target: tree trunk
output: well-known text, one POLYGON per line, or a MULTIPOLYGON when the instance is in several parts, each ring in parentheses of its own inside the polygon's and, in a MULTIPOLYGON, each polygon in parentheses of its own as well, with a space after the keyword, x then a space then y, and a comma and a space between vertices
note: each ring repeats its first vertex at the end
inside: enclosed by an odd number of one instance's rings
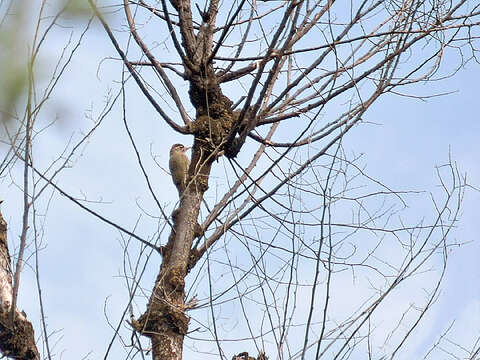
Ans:
POLYGON ((16 359, 24 360, 41 359, 36 345, 33 327, 26 317, 26 314, 16 308, 12 311, 12 302, 13 294, 11 264, 10 256, 8 251, 7 232, 7 224, 0 212, 0 350, 3 355, 16 359))
MULTIPOLYGON (((203 195, 208 186, 208 176, 210 172, 211 160, 202 155, 193 157, 189 172, 188 185, 182 196, 179 208, 172 213, 173 221, 173 228, 166 246, 162 250, 163 259, 146 312, 134 324, 136 330, 151 338, 153 359, 172 360, 182 360, 183 339, 188 330, 189 318, 185 313, 188 307, 185 303, 185 278, 189 270, 189 264, 194 253, 192 246, 194 240, 199 234, 197 220, 203 195)), ((194 141, 193 154, 206 154, 200 148, 199 141, 194 141)))

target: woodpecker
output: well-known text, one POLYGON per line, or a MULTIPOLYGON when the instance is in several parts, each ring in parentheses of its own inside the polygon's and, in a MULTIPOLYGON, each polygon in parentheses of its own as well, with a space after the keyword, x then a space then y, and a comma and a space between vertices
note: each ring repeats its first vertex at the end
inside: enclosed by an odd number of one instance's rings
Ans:
POLYGON ((185 189, 189 165, 190 163, 189 159, 185 153, 190 147, 187 147, 182 144, 174 144, 170 150, 170 155, 169 166, 172 178, 174 183, 177 188, 180 197, 185 189))

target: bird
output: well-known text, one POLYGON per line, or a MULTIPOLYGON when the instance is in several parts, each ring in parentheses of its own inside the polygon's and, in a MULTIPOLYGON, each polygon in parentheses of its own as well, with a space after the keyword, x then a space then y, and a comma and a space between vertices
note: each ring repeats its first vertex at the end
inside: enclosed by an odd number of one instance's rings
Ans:
POLYGON ((179 193, 180 198, 181 197, 186 187, 187 183, 187 177, 190 161, 185 153, 190 147, 185 146, 182 144, 177 143, 172 146, 170 150, 170 154, 169 165, 170 170, 173 181, 179 193))

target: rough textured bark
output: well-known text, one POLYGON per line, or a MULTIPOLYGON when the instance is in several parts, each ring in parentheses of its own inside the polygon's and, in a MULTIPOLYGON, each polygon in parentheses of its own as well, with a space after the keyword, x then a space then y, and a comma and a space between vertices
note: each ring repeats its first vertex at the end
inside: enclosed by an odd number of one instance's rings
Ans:
POLYGON ((134 324, 136 330, 151 338, 153 359, 182 359, 183 339, 188 329, 189 319, 185 312, 189 308, 185 303, 185 284, 184 280, 190 268, 190 264, 196 262, 196 249, 192 249, 193 240, 201 235, 202 231, 197 222, 198 216, 204 193, 208 188, 208 181, 212 163, 218 157, 233 122, 232 102, 223 95, 213 72, 213 68, 209 66, 209 70, 202 76, 192 76, 190 92, 191 100, 197 110, 196 120, 189 126, 195 137, 186 188, 182 195, 179 208, 172 214, 174 225, 167 244, 163 249, 163 259, 146 312, 134 324))
POLYGON ((12 283, 11 260, 8 250, 7 233, 7 224, 0 212, 0 314, 0 350, 4 356, 6 356, 17 359, 40 359, 39 353, 36 346, 34 332, 32 325, 28 320, 25 313, 21 312, 17 309, 11 310, 13 291, 12 283))

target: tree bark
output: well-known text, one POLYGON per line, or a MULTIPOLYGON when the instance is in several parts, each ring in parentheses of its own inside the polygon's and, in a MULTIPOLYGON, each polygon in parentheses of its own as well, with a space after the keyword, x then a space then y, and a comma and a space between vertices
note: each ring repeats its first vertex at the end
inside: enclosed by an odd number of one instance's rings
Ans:
POLYGON ((12 305, 13 291, 12 282, 11 259, 8 251, 7 232, 7 225, 0 211, 0 350, 3 355, 13 358, 23 360, 40 359, 40 355, 36 346, 34 332, 32 324, 27 319, 25 312, 20 311, 16 308, 12 311, 12 305))

